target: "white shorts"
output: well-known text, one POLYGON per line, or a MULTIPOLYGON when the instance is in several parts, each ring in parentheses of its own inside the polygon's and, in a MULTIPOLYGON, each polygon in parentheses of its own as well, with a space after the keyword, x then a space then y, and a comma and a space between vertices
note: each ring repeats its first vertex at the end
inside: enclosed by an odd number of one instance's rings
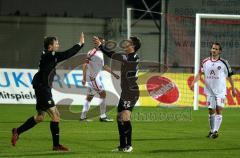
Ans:
POLYGON ((102 79, 100 75, 99 74, 96 78, 88 77, 87 82, 88 91, 88 95, 96 95, 94 94, 99 93, 103 91, 104 91, 104 87, 102 81, 102 79))
POLYGON ((208 106, 208 108, 212 109, 216 109, 216 106, 223 107, 224 107, 225 101, 225 97, 221 97, 211 96, 207 96, 207 102, 206 102, 208 106))

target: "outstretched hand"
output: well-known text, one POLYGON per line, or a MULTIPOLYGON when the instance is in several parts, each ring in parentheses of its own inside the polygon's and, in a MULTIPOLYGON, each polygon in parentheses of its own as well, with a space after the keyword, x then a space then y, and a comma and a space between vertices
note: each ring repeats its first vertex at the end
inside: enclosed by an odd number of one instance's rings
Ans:
POLYGON ((80 36, 80 42, 79 40, 80 44, 84 44, 85 40, 84 39, 84 33, 82 32, 80 36))

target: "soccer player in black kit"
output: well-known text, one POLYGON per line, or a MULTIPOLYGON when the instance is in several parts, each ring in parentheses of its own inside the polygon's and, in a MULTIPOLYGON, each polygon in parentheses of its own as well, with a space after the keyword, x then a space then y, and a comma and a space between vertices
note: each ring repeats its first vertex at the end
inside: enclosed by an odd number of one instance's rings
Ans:
POLYGON ((120 98, 118 105, 118 109, 117 120, 119 135, 120 145, 117 149, 117 151, 130 152, 133 150, 132 143, 131 144, 132 134, 131 117, 131 113, 139 97, 139 88, 137 83, 136 82, 138 78, 138 68, 139 58, 137 53, 136 53, 141 46, 141 42, 140 41, 137 37, 133 36, 129 38, 131 39, 125 40, 125 44, 123 47, 123 49, 125 53, 116 53, 113 51, 108 51, 97 37, 94 37, 94 42, 97 44, 104 54, 113 59, 121 62, 121 88, 122 90, 120 98))
POLYGON ((31 117, 23 124, 17 128, 12 128, 12 137, 11 142, 13 146, 15 146, 20 134, 30 129, 40 122, 44 121, 45 112, 47 112, 51 119, 50 125, 51 135, 52 133, 53 149, 55 151, 69 151, 69 149, 59 143, 59 127, 60 115, 56 106, 52 98, 51 88, 54 76, 56 72, 55 68, 58 63, 69 58, 73 56, 83 47, 84 43, 84 36, 83 32, 80 36, 79 43, 75 45, 71 48, 63 52, 58 52, 59 46, 58 39, 55 37, 46 37, 44 40, 44 50, 41 55, 38 72, 34 75, 32 83, 35 92, 36 98, 36 105, 37 115, 31 117))

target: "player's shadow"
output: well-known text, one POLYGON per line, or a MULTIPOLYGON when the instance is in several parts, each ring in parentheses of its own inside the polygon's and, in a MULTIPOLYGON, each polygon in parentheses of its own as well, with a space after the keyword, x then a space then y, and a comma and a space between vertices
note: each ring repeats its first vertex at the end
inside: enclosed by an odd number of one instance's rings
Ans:
POLYGON ((152 150, 148 152, 151 153, 169 153, 173 152, 177 153, 181 153, 188 152, 186 153, 193 152, 201 152, 212 151, 210 152, 215 151, 224 151, 222 150, 231 151, 237 151, 239 150, 240 152, 240 147, 236 147, 234 148, 216 148, 218 149, 214 148, 215 149, 211 148, 197 149, 164 149, 152 150))
POLYGON ((60 155, 63 156, 61 155, 66 155, 67 157, 71 157, 72 154, 72 156, 75 155, 79 155, 79 153, 73 152, 57 152, 51 151, 53 152, 48 151, 50 152, 41 152, 43 153, 38 152, 34 153, 35 152, 20 154, 15 155, 13 154, 9 154, 3 155, 5 154, 0 155, 0 157, 30 157, 43 156, 45 157, 46 156, 48 157, 60 155))
MULTIPOLYGON (((134 140, 135 142, 139 142, 154 141, 167 141, 165 140, 169 141, 174 140, 172 141, 179 140, 198 140, 202 138, 203 137, 191 137, 185 138, 187 137, 182 138, 178 137, 173 137, 169 138, 135 138, 134 140)), ((114 138, 112 139, 103 139, 91 140, 87 140, 90 141, 118 141, 118 139, 114 138)))
MULTIPOLYGON (((64 120, 79 120, 80 118, 81 112, 73 112, 71 109, 72 104, 73 100, 71 99, 66 98, 61 100, 57 103, 58 109, 61 115, 61 119, 64 120)), ((99 116, 100 111, 99 106, 96 106, 92 108, 88 111, 88 117, 89 119, 94 118, 99 116)), ((108 112, 116 108, 115 106, 109 106, 109 100, 106 100, 106 106, 107 104, 106 111, 108 112)), ((116 98, 117 97, 113 94, 109 92, 108 95, 108 97, 116 98)))
POLYGON ((178 140, 198 140, 202 138, 200 137, 189 137, 187 138, 183 137, 185 138, 177 137, 173 137, 169 138, 135 138, 134 141, 140 141, 138 142, 145 141, 160 141, 163 140, 161 141, 169 140, 167 141, 175 140, 173 141, 178 140))
POLYGON ((114 139, 100 139, 92 140, 87 140, 90 141, 96 142, 94 141, 99 142, 97 141, 101 142, 105 142, 103 141, 108 142, 112 142, 113 141, 114 142, 120 140, 116 138, 112 138, 114 139))

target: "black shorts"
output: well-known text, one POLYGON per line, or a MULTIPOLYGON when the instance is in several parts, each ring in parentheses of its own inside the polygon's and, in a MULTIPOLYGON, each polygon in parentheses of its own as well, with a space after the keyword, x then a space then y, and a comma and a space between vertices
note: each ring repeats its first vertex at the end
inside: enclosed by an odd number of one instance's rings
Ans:
POLYGON ((126 99, 120 98, 118 105, 118 112, 120 112, 124 110, 127 110, 132 111, 135 105, 138 100, 138 97, 137 97, 133 99, 126 99))
POLYGON ((36 98, 36 110, 39 111, 45 111, 50 108, 55 106, 55 104, 52 98, 51 88, 36 88, 38 89, 34 89, 36 98))

